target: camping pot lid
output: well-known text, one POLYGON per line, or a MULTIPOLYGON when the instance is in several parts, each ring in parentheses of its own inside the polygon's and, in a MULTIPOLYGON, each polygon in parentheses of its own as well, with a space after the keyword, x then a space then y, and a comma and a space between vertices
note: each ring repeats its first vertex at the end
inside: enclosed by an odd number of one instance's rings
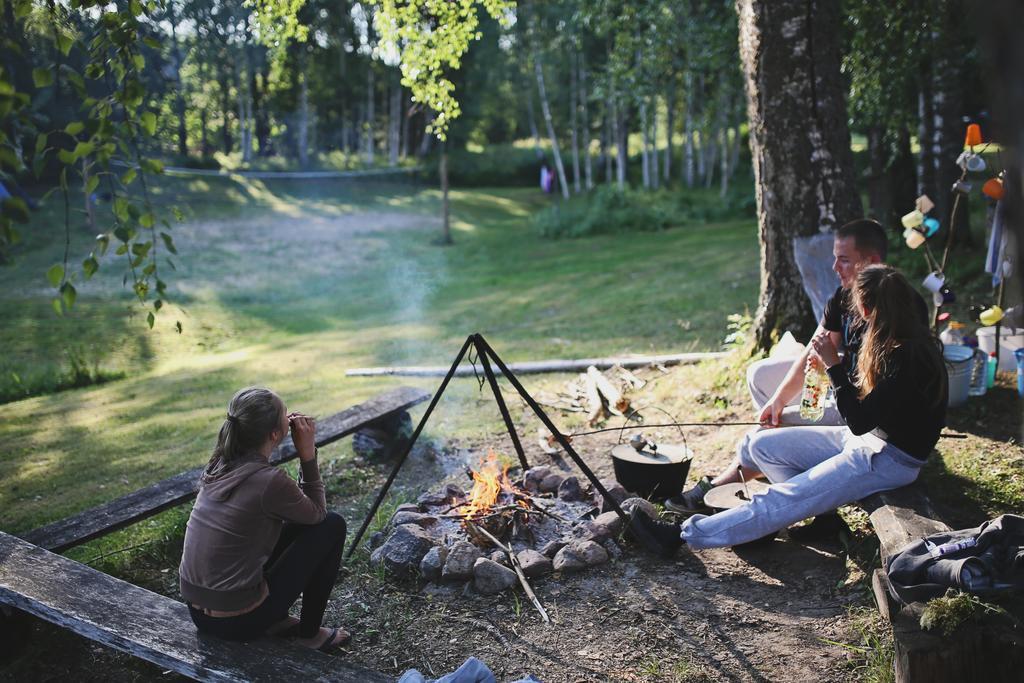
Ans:
POLYGON ((686 446, 680 445, 657 443, 657 451, 644 450, 639 452, 629 444, 618 444, 612 450, 612 456, 617 459, 640 464, 678 464, 692 457, 692 452, 686 446))

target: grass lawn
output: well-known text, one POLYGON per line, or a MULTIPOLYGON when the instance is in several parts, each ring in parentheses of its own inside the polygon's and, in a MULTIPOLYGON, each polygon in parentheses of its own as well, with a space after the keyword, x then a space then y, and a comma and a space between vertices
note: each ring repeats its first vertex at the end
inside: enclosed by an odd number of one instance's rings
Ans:
MULTIPOLYGON (((124 373, 126 379, 7 404, 0 428, 0 529, 19 532, 109 499, 204 461, 228 399, 241 386, 264 383, 278 390, 291 405, 323 416, 407 380, 396 378, 346 379, 344 369, 369 365, 447 363, 468 333, 481 331, 508 361, 625 353, 716 350, 730 314, 754 307, 757 287, 757 245, 753 221, 681 226, 668 231, 553 242, 535 238, 526 219, 548 200, 532 190, 485 190, 453 193, 454 247, 438 247, 438 193, 415 186, 322 181, 265 182, 236 179, 165 179, 157 202, 182 206, 188 219, 173 230, 180 252, 174 272, 162 266, 174 299, 151 332, 122 287, 120 266, 109 256, 98 275, 80 286, 79 304, 64 319, 53 316, 44 271, 62 254, 63 218, 48 208, 34 225, 14 267, 0 270, 2 377, 53 374, 70 351, 89 365, 124 373), (185 332, 175 333, 174 321, 181 320, 185 332)), ((453 403, 432 427, 439 436, 481 433, 497 424, 495 415, 476 413, 472 381, 456 385, 453 403)), ((82 226, 73 225, 72 255, 85 256, 92 235, 82 226)), ((430 388, 435 380, 416 380, 430 388)))

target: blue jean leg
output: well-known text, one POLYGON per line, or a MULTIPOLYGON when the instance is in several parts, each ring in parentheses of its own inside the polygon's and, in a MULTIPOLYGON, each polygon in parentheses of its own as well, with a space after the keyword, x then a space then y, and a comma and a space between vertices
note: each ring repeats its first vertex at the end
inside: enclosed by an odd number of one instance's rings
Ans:
POLYGON ((737 453, 740 463, 745 467, 759 471, 765 475, 772 484, 786 481, 810 469, 844 450, 847 436, 853 436, 848 427, 822 426, 818 427, 784 427, 754 430, 746 435, 740 442, 737 453))
POLYGON ((879 491, 896 488, 910 483, 917 478, 922 463, 887 443, 880 449, 847 431, 843 449, 803 472, 785 481, 774 483, 765 493, 754 495, 749 503, 711 516, 695 515, 682 525, 681 537, 690 547, 697 549, 734 546, 757 539, 807 518, 826 512, 879 491))

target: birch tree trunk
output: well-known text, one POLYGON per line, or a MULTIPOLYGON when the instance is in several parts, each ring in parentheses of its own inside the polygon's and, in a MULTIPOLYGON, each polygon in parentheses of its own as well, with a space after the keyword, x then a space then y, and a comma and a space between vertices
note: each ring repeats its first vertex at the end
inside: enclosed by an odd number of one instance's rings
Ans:
POLYGON ((730 176, 734 174, 739 162, 741 143, 741 135, 739 126, 737 125, 732 127, 732 143, 730 153, 730 176))
POLYGON ((389 119, 389 165, 393 167, 398 165, 400 151, 401 135, 401 87, 400 83, 395 82, 391 89, 389 119))
POLYGON ((659 157, 657 144, 658 140, 658 117, 657 96, 651 95, 651 133, 650 137, 651 149, 649 156, 650 171, 652 187, 657 190, 660 186, 659 165, 659 157))
POLYGON ((717 134, 710 126, 703 131, 701 136, 702 142, 702 148, 706 150, 706 155, 702 155, 704 159, 703 165, 705 174, 703 177, 705 188, 711 188, 714 178, 714 172, 718 153, 717 134), (707 143, 703 144, 706 137, 707 143))
POLYGON ((229 73, 223 63, 219 66, 222 126, 221 134, 222 142, 222 147, 225 154, 231 154, 233 145, 233 138, 231 133, 230 114, 232 106, 230 92, 231 86, 229 73))
POLYGON ((593 177, 590 130, 588 107, 587 74, 584 55, 580 54, 579 70, 580 78, 580 93, 579 97, 582 120, 584 171, 586 191, 592 190, 594 186, 593 177))
POLYGON ((684 132, 684 170, 686 187, 692 188, 695 183, 695 155, 693 110, 692 76, 688 73, 686 77, 684 132))
POLYGON ((739 17, 739 44, 747 92, 761 249, 760 299, 754 327, 755 342, 760 349, 770 348, 774 335, 788 329, 805 340, 816 325, 793 256, 793 238, 829 231, 860 214, 860 205, 853 179, 853 166, 840 66, 839 43, 834 39, 841 29, 840 5, 824 0, 736 0, 739 17))
POLYGON ((666 148, 664 158, 664 168, 663 173, 665 184, 668 185, 671 179, 672 161, 674 154, 674 143, 673 139, 675 123, 676 75, 674 71, 670 73, 666 96, 666 148))
POLYGON ((298 156, 300 167, 304 168, 308 167, 309 159, 309 117, 308 84, 304 67, 299 72, 300 99, 299 112, 298 139, 297 143, 298 149, 298 156))
POLYGON ((542 160, 544 155, 542 150, 540 133, 536 121, 533 96, 533 88, 528 79, 526 79, 524 87, 527 97, 527 108, 528 124, 534 143, 534 148, 537 159, 542 160))
POLYGON ((729 152, 730 150, 728 134, 728 128, 722 127, 719 132, 720 138, 720 198, 724 200, 727 194, 729 185, 730 171, 729 164, 730 156, 729 152))
POLYGON ((640 122, 642 139, 641 156, 642 186, 645 189, 649 189, 651 185, 649 157, 649 150, 650 146, 649 139, 649 124, 648 120, 646 99, 642 99, 640 105, 640 122))
POLYGON ((602 146, 602 155, 604 164, 605 176, 605 182, 610 185, 613 181, 613 163, 612 152, 614 136, 614 125, 612 109, 610 97, 605 102, 604 120, 602 146))
POLYGON ((374 129, 375 123, 375 78, 372 66, 368 65, 367 72, 367 99, 365 108, 366 116, 365 132, 366 136, 365 145, 365 156, 366 164, 372 166, 375 162, 375 133, 374 129))
POLYGON ((441 151, 439 165, 439 172, 442 195, 442 245, 448 245, 453 244, 450 228, 450 211, 449 188, 448 163, 447 141, 441 140, 441 151))
POLYGON ((542 110, 552 149, 552 153, 559 180, 562 195, 564 199, 569 199, 569 190, 564 167, 554 127, 544 82, 543 70, 540 58, 539 50, 534 49, 534 67, 542 110))
POLYGON ((570 67, 570 118, 571 144, 573 171, 573 190, 577 195, 581 192, 580 164, 578 144, 578 131, 577 124, 578 102, 577 67, 578 57, 574 52, 570 67))
POLYGON ((626 118, 621 106, 613 99, 615 121, 615 125, 614 129, 616 137, 617 164, 616 169, 617 183, 620 190, 625 189, 626 181, 626 170, 628 159, 628 132, 626 118))

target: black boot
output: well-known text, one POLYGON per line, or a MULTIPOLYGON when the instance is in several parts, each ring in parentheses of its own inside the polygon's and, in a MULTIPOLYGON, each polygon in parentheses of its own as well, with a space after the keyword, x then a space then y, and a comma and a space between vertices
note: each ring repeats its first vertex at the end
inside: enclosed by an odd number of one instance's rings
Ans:
POLYGON ((852 532, 843 519, 835 511, 817 516, 808 524, 802 526, 789 528, 788 535, 791 540, 804 544, 822 543, 841 544, 844 536, 848 538, 852 536, 852 532))
POLYGON ((680 534, 681 525, 653 519, 637 507, 633 511, 628 528, 630 535, 649 550, 663 557, 668 558, 672 557, 683 544, 680 534))

